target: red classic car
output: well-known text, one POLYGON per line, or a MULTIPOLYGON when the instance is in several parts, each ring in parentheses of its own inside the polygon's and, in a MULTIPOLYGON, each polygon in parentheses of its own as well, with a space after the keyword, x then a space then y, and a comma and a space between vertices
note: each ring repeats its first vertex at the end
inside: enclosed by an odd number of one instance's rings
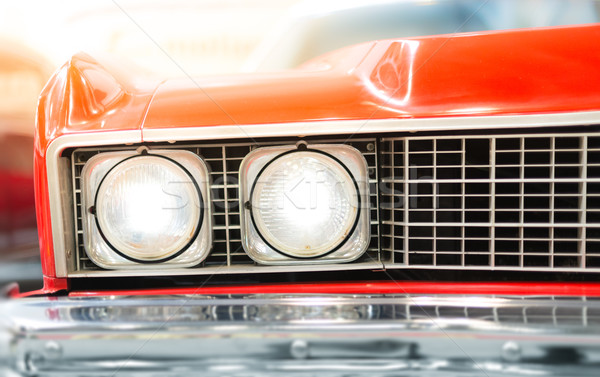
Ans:
POLYGON ((328 53, 286 72, 163 81, 143 87, 113 64, 78 53, 53 76, 40 96, 35 144, 36 196, 45 288, 21 294, 13 285, 1 307, 0 352, 13 372, 29 375, 94 373, 102 375, 149 373, 249 376, 258 375, 510 375, 596 376, 600 343, 600 141, 600 81, 599 24, 451 34, 368 42, 328 53))

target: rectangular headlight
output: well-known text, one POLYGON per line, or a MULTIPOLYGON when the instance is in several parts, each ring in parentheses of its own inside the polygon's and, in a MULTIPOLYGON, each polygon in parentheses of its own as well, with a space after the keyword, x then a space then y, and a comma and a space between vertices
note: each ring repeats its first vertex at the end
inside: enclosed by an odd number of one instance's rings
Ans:
POLYGON ((85 250, 90 259, 100 267, 110 269, 137 268, 174 268, 195 266, 204 260, 209 253, 212 243, 209 178, 208 170, 204 161, 191 151, 149 150, 143 147, 136 151, 101 153, 91 158, 85 165, 82 172, 82 218, 85 250))
POLYGON ((242 244, 247 254, 258 263, 274 265, 350 262, 360 257, 368 247, 370 237, 369 192, 367 162, 359 151, 347 145, 307 145, 301 142, 296 146, 281 146, 256 149, 246 156, 240 167, 240 192, 242 244))

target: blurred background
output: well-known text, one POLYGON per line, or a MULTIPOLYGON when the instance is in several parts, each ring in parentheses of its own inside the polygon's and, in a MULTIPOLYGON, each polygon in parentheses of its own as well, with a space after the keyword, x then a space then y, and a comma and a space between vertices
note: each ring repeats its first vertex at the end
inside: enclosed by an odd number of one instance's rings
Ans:
POLYGON ((127 65, 136 64, 136 74, 143 72, 163 78, 234 73, 242 71, 277 70, 293 67, 315 56, 343 46, 376 39, 472 31, 599 22, 600 1, 584 0, 342 0, 199 0, 193 1, 171 0, 23 0, 0 3, 0 285, 19 279, 23 290, 41 287, 41 278, 33 193, 32 145, 37 96, 53 72, 76 52, 84 51, 93 56, 109 55, 127 65))

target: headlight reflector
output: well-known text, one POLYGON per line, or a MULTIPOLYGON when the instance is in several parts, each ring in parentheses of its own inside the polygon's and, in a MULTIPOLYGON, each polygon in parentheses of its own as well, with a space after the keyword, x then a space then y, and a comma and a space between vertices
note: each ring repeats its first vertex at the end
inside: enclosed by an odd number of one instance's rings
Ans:
POLYGON ((138 261, 153 261, 164 260, 173 256, 193 240, 198 233, 201 222, 201 213, 202 200, 200 191, 190 174, 174 161, 161 156, 136 156, 123 161, 111 169, 101 182, 96 194, 95 211, 99 229, 110 245, 125 257, 138 261))

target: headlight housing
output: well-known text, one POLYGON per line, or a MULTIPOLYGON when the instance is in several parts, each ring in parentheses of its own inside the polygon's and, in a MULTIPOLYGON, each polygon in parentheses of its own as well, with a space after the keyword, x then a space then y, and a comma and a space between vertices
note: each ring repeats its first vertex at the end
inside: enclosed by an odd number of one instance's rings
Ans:
POLYGON ((248 255, 258 263, 278 265, 297 263, 312 264, 353 261, 362 255, 368 246, 370 237, 367 164, 359 151, 347 145, 315 145, 308 148, 305 143, 294 146, 260 148, 247 155, 240 167, 240 194, 242 213, 241 229, 243 246, 248 255))
POLYGON ((209 177, 206 165, 197 155, 187 151, 153 151, 141 150, 141 152, 117 152, 98 154, 88 161, 82 171, 82 208, 86 211, 82 215, 84 246, 88 257, 98 266, 109 269, 136 268, 177 267, 191 267, 203 261, 210 250, 212 234, 211 230, 209 177))

